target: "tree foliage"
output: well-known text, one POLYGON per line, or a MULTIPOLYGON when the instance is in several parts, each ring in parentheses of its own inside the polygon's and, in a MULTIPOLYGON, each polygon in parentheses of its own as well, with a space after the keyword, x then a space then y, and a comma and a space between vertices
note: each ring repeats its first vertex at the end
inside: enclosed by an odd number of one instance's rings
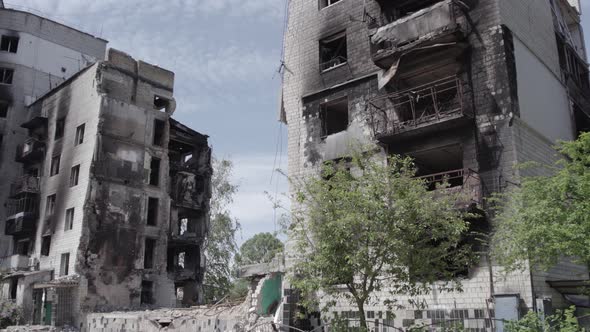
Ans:
POLYGON ((10 301, 6 300, 0 300, 0 329, 6 328, 6 327, 14 325, 18 325, 21 321, 22 317, 22 309, 14 303, 10 301))
POLYGON ((511 321, 506 323, 505 331, 510 332, 582 332, 586 329, 581 328, 575 316, 575 308, 573 306, 565 310, 557 310, 556 314, 544 318, 540 315, 530 310, 523 318, 518 321, 511 321))
POLYGON ((276 254, 283 251, 284 245, 276 236, 270 233, 259 233, 246 241, 241 245, 239 253, 236 257, 236 264, 241 265, 264 263, 268 263, 274 258, 276 254))
MULTIPOLYGON (((385 161, 356 152, 345 162, 325 164, 319 176, 292 181, 297 206, 294 210, 290 227, 291 237, 296 242, 293 286, 301 291, 304 299, 304 306, 313 309, 320 305, 318 298, 325 294, 330 295, 333 300, 323 304, 321 309, 327 309, 338 298, 347 300, 359 310, 361 326, 366 328, 365 305, 378 301, 373 292, 387 289, 393 294, 404 294, 415 296, 428 293, 431 289, 431 282, 445 280, 441 287, 453 290, 460 287, 456 279, 456 273, 466 268, 474 259, 470 246, 462 241, 469 228, 468 216, 454 207, 458 198, 455 194, 441 195, 428 190, 423 180, 415 178, 416 170, 411 159, 393 155, 385 161)), ((400 307, 402 303, 388 302, 384 305, 400 307)))
POLYGON ((237 245, 235 239, 236 232, 240 229, 240 225, 237 219, 232 217, 228 207, 233 201, 233 197, 239 187, 229 181, 233 170, 233 165, 231 161, 213 159, 212 193, 210 213, 210 227, 205 248, 206 263, 207 267, 204 280, 205 286, 205 298, 206 302, 213 302, 218 300, 227 295, 233 286, 232 279, 232 261, 233 257, 237 252, 237 245))
POLYGON ((555 265, 562 256, 570 257, 577 262, 585 265, 590 263, 590 133, 583 133, 577 141, 560 143, 558 150, 566 157, 551 168, 553 176, 539 176, 523 178, 519 187, 493 200, 497 203, 496 229, 493 243, 493 256, 510 271, 525 268, 527 263, 543 269, 548 269, 555 265))

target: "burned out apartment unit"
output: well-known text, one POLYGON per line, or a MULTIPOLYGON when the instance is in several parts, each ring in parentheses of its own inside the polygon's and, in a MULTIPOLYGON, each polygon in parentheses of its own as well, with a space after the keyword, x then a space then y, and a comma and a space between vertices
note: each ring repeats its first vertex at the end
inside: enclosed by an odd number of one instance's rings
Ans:
MULTIPOLYGON (((539 169, 518 170, 514 165, 528 161, 552 163, 558 158, 553 148, 556 140, 573 140, 580 132, 590 130, 590 92, 586 51, 580 22, 581 8, 577 0, 400 0, 290 0, 288 8, 288 24, 285 32, 281 118, 288 126, 289 173, 293 178, 316 174, 323 162, 347 156, 351 145, 374 144, 384 155, 394 153, 414 157, 419 175, 434 184, 448 178, 450 190, 464 192, 470 199, 467 205, 482 216, 474 225, 488 230, 494 226, 485 198, 518 184, 520 176, 541 174, 539 169)), ((529 271, 502 276, 501 269, 484 256, 465 273, 462 293, 433 293, 420 299, 429 306, 426 310, 415 310, 404 295, 396 299, 407 306, 388 321, 387 307, 378 305, 367 308, 367 318, 399 327, 407 327, 416 323, 437 324, 453 320, 474 331, 502 330, 501 319, 514 319, 529 308, 545 312, 571 303, 584 304, 574 285, 588 278, 588 267, 574 265, 565 260, 549 272, 529 271)), ((283 323, 295 322, 296 295, 286 286, 283 323)), ((346 317, 356 317, 348 304, 339 302, 331 311, 346 317)), ((376 296, 386 300, 390 295, 384 292, 376 296)))
POLYGON ((82 326, 85 313, 91 312, 148 307, 172 307, 195 305, 202 300, 202 282, 204 270, 203 242, 207 233, 211 170, 208 138, 171 118, 176 106, 173 95, 174 73, 136 59, 110 48, 106 61, 100 61, 82 70, 28 106, 28 118, 20 125, 28 131, 28 139, 18 147, 16 161, 20 163, 23 175, 14 181, 6 205, 7 215, 3 232, 17 243, 12 259, 24 263, 3 277, 2 297, 13 299, 24 308, 25 322, 36 324, 82 326))

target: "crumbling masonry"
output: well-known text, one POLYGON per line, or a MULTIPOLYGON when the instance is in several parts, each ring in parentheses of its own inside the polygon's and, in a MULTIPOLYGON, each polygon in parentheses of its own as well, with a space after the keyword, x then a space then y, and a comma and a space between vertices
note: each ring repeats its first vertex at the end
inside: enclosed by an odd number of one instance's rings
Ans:
POLYGON ((15 299, 24 308, 26 321, 35 324, 83 326, 84 313, 147 307, 173 307, 195 305, 202 300, 202 283, 205 263, 202 248, 208 229, 211 165, 208 137, 192 130, 171 118, 176 106, 173 95, 174 73, 133 58, 111 48, 106 61, 100 61, 82 70, 28 106, 28 118, 22 125, 28 132, 28 137, 17 149, 16 159, 22 166, 22 175, 13 184, 8 202, 4 232, 19 244, 11 259, 22 263, 10 266, 11 272, 3 281, 2 296, 15 299))
MULTIPOLYGON (((288 125, 289 174, 294 178, 316 173, 323 162, 345 157, 352 142, 378 145, 383 154, 396 153, 414 157, 420 174, 434 183, 448 177, 452 190, 464 191, 472 198, 468 205, 482 216, 475 227, 489 230, 493 225, 485 198, 518 183, 520 176, 534 174, 539 170, 519 171, 514 164, 529 161, 552 163, 558 158, 552 148, 557 139, 572 140, 582 131, 590 130, 590 92, 586 52, 580 21, 580 3, 575 0, 441 0, 366 1, 346 0, 290 0, 288 8, 288 22, 285 34, 281 119, 288 125)), ((390 316, 385 306, 377 305, 367 309, 368 319, 397 327, 407 327, 417 323, 431 325, 452 320, 473 331, 503 330, 500 319, 514 319, 529 308, 544 312, 576 302, 575 280, 588 280, 588 268, 564 261, 549 272, 528 271, 501 278, 501 268, 484 258, 466 271, 462 293, 431 294, 422 298, 429 305, 426 311, 413 310, 406 297, 397 298, 408 307, 390 316)), ((296 294, 287 288, 284 292, 283 324, 295 324, 296 294)), ((342 301, 331 310, 343 317, 355 317, 354 308, 342 301)), ((384 291, 379 297, 385 300, 389 295, 384 291)))

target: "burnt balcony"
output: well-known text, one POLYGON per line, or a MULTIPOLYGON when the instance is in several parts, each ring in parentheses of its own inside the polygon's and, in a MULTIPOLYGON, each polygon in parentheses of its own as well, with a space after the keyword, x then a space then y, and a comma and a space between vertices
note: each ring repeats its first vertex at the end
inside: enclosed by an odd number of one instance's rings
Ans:
POLYGON ((191 247, 198 246, 203 243, 204 237, 200 232, 188 232, 188 231, 181 234, 170 234, 168 242, 169 247, 191 247))
POLYGON ((178 172, 175 176, 171 186, 171 191, 170 195, 174 201, 176 206, 197 210, 201 210, 205 209, 210 197, 210 183, 207 176, 184 172, 178 172))
POLYGON ((45 143, 33 138, 29 138, 25 143, 17 145, 17 148, 15 160, 16 162, 25 163, 34 163, 43 160, 45 153, 45 143))
POLYGON ((390 68, 402 54, 419 46, 427 46, 431 45, 453 43, 465 38, 465 33, 459 23, 457 13, 461 12, 454 0, 445 0, 415 11, 392 22, 373 29, 371 32, 371 51, 373 59, 376 65, 384 69, 390 68))
POLYGON ((40 178, 34 176, 26 175, 11 184, 10 193, 10 198, 14 198, 23 194, 38 194, 40 187, 40 178))
POLYGON ((469 169, 459 169, 418 177, 423 180, 430 190, 436 190, 436 195, 455 195, 457 198, 456 206, 460 208, 481 207, 483 201, 482 197, 482 183, 479 174, 473 170, 469 169))
POLYGON ((466 101, 462 81, 456 77, 450 77, 410 89, 373 98, 369 102, 369 123, 376 139, 382 143, 387 144, 410 138, 415 138, 422 135, 426 135, 445 130, 461 127, 473 121, 470 110, 466 101))
POLYGON ((37 217, 38 201, 35 197, 25 197, 18 199, 9 199, 7 202, 7 218, 5 228, 5 235, 29 235, 34 232, 37 217))

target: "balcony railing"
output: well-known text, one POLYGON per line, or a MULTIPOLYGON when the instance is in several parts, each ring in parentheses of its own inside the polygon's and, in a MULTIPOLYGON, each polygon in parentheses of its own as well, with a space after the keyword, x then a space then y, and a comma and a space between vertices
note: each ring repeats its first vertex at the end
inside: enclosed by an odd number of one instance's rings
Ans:
POLYGON ((21 194, 29 193, 34 194, 38 194, 40 187, 39 188, 40 181, 39 177, 29 176, 31 175, 26 175, 15 181, 11 186, 10 194, 12 198, 21 194))
POLYGON ((473 170, 469 169, 460 169, 418 177, 424 180, 426 185, 432 190, 437 190, 436 194, 447 195, 457 195, 457 201, 456 206, 461 207, 468 207, 474 205, 481 206, 482 202, 482 184, 479 174, 473 170), (448 187, 439 187, 445 183, 447 183, 448 187))
POLYGON ((27 212, 23 212, 11 216, 6 220, 5 231, 5 235, 11 236, 20 235, 31 235, 35 231, 35 227, 36 215, 32 213, 27 212))
POLYGON ((421 86, 395 93, 379 96, 369 101, 369 122, 377 139, 382 141, 405 132, 416 130, 427 131, 428 127, 435 130, 460 123, 470 117, 464 99, 463 83, 458 77, 449 77, 421 86))
POLYGON ((373 58, 376 64, 384 68, 388 68, 389 63, 382 63, 383 59, 393 56, 417 46, 423 42, 428 41, 440 43, 441 39, 450 36, 442 41, 447 42, 453 42, 458 38, 452 35, 460 30, 460 26, 457 21, 456 14, 456 6, 454 0, 445 0, 401 18, 393 22, 380 27, 374 30, 371 37, 371 47, 373 58))
POLYGON ((16 156, 15 161, 23 163, 28 163, 41 161, 45 155, 45 143, 40 141, 33 138, 29 138, 25 143, 17 146, 16 156))

